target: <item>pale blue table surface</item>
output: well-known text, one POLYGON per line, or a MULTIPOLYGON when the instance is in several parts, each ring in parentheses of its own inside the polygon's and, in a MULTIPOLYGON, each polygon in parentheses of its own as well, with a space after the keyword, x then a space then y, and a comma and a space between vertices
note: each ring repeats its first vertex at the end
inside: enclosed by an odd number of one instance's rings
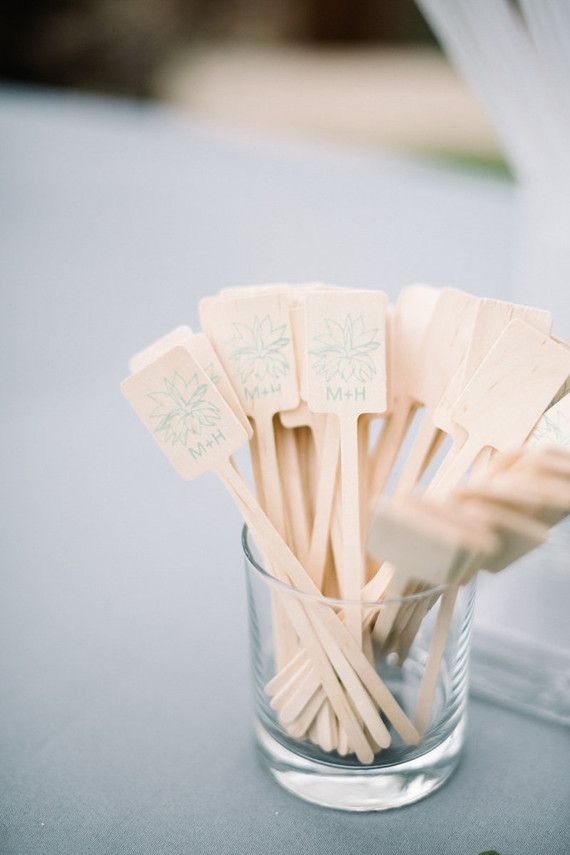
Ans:
MULTIPOLYGON (((567 855, 570 851, 570 742, 568 731, 472 701, 467 752, 453 782, 426 801, 396 813, 353 815, 321 810, 289 797, 259 771, 253 751, 245 608, 237 512, 213 476, 183 484, 151 445, 118 392, 129 355, 180 322, 197 326, 197 298, 224 286, 251 282, 315 280, 384 288, 392 297, 402 285, 418 279, 508 298, 517 294, 510 285, 513 202, 510 184, 387 156, 247 139, 211 129, 158 108, 5 88, 0 94, 0 233, 3 304, 2 354, 3 545, 0 632, 0 854, 5 855, 162 855, 308 852, 471 855, 493 847, 503 855, 567 855)), ((566 295, 558 295, 560 309, 568 309, 566 295)))

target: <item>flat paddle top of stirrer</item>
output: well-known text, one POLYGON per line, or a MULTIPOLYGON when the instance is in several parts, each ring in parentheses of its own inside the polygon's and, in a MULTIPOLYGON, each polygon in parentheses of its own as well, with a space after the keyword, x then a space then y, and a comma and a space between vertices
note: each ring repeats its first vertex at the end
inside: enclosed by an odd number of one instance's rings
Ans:
POLYGON ((154 361, 165 353, 177 346, 185 347, 213 384, 218 387, 221 394, 244 428, 250 439, 252 435, 252 429, 235 391, 210 341, 205 333, 194 333, 189 326, 180 326, 155 341, 146 348, 133 356, 129 361, 129 368, 132 374, 154 361))
POLYGON ((212 382, 184 346, 177 346, 125 379, 121 385, 122 392, 164 453, 182 478, 189 480, 209 469, 214 469, 221 465, 247 441, 246 432, 212 382))
POLYGON ((477 438, 481 447, 488 445, 504 452, 525 441, 555 393, 570 372, 570 350, 518 318, 510 322, 484 358, 450 411, 450 417, 473 438, 477 438))
POLYGON ((231 380, 246 414, 254 419, 260 415, 272 415, 281 410, 294 409, 300 402, 289 312, 289 299, 278 289, 243 297, 211 297, 202 299, 199 306, 201 322, 231 380))
POLYGON ((387 407, 386 330, 388 305, 386 295, 379 291, 340 290, 320 291, 307 295, 305 306, 306 319, 307 379, 307 397, 310 408, 315 412, 327 412, 349 417, 367 412, 384 413, 387 407))

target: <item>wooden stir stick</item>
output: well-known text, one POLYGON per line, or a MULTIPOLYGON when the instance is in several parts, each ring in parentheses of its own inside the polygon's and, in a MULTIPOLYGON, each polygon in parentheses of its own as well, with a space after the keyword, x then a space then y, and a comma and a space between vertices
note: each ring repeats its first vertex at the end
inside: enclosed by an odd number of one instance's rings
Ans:
POLYGON ((404 288, 401 292, 392 317, 389 348, 390 382, 390 408, 369 460, 368 503, 371 511, 385 489, 416 409, 419 403, 415 397, 417 382, 414 378, 420 366, 419 353, 430 319, 439 298, 439 290, 430 286, 418 284, 404 288))
POLYGON ((404 465, 398 476, 393 492, 394 496, 405 496, 412 490, 423 473, 431 452, 442 436, 434 421, 434 412, 445 390, 464 358, 472 338, 473 328, 478 302, 477 298, 456 289, 444 288, 440 293, 437 303, 431 315, 418 356, 420 370, 412 373, 412 386, 411 393, 416 401, 424 407, 420 426, 404 465))
POLYGON ((304 488, 303 478, 296 440, 293 430, 286 428, 276 419, 274 423, 277 453, 281 479, 282 492, 286 516, 286 523, 287 541, 293 552, 306 568, 309 547, 311 510, 309 506, 309 497, 304 488))
MULTIPOLYGON (((497 572, 543 543, 546 536, 547 529, 561 520, 570 510, 570 487, 562 478, 564 465, 568 468, 566 478, 570 477, 570 458, 550 460, 550 452, 541 454, 539 459, 526 461, 530 456, 521 449, 520 464, 518 454, 512 467, 487 473, 469 486, 453 493, 453 500, 439 507, 439 513, 445 513, 451 523, 456 524, 460 515, 463 524, 474 521, 474 510, 484 518, 490 516, 491 523, 501 536, 501 545, 496 557, 484 564, 478 555, 464 569, 460 580, 462 584, 470 579, 475 572, 483 567, 491 572, 497 572)), ((434 596, 421 599, 421 607, 417 608, 404 627, 394 628, 393 633, 399 635, 396 640, 401 662, 405 659, 424 616, 438 598, 434 596)))
POLYGON ((281 423, 289 428, 307 427, 312 431, 318 455, 318 473, 315 494, 313 523, 305 566, 318 587, 322 590, 323 584, 335 483, 339 452, 338 422, 335 417, 313 412, 308 405, 306 360, 305 319, 304 298, 302 302, 291 307, 291 320, 299 380, 300 402, 296 410, 280 412, 281 423))
MULTIPOLYGON (((387 403, 386 356, 385 350, 387 299, 382 292, 336 290, 309 294, 306 299, 307 391, 309 407, 316 412, 334 414, 339 418, 342 515, 343 561, 337 572, 342 598, 355 601, 360 599, 364 575, 363 557, 361 540, 357 419, 360 414, 368 412, 385 412, 387 403)), ((345 619, 357 642, 361 644, 361 618, 358 610, 348 609, 345 619)))
MULTIPOLYGON (((512 319, 520 318, 545 334, 550 332, 552 320, 550 313, 539 309, 492 299, 480 299, 477 303, 471 335, 464 358, 443 393, 433 413, 433 422, 438 429, 453 437, 460 431, 450 417, 450 410, 459 395, 492 346, 512 319)), ((393 621, 391 632, 393 641, 397 641, 406 625, 413 622, 419 626, 430 602, 424 598, 415 604, 408 604, 400 608, 393 621)), ((489 448, 481 452, 477 462, 477 466, 487 466, 493 449, 489 448)), ((384 645, 384 651, 389 653, 389 646, 384 645)), ((381 624, 379 630, 385 631, 381 624)), ((450 456, 446 462, 452 461, 450 456)))
MULTIPOLYGON (((291 523, 293 539, 298 548, 296 553, 320 590, 322 579, 313 571, 313 564, 309 559, 309 550, 313 513, 312 497, 309 493, 302 466, 301 449, 294 433, 303 427, 311 431, 316 447, 320 448, 321 435, 324 428, 324 417, 309 411, 306 401, 306 385, 304 375, 304 297, 310 290, 314 290, 316 286, 305 286, 300 289, 291 289, 288 295, 290 306, 290 322, 293 339, 298 386, 300 395, 299 405, 293 410, 282 410, 278 416, 282 427, 276 429, 280 441, 283 463, 281 467, 283 488, 289 498, 287 516, 291 523)), ((307 447, 304 443, 303 450, 307 454, 307 447)))
POLYGON ((552 317, 550 312, 518 304, 484 298, 478 301, 471 339, 464 360, 444 392, 434 412, 434 421, 438 428, 454 438, 458 435, 458 429, 450 414, 451 408, 489 351, 504 331, 511 320, 520 319, 541 332, 549 335, 552 324, 552 317))
MULTIPOLYGON (((418 369, 411 374, 409 386, 409 396, 418 404, 423 406, 422 420, 405 463, 397 478, 393 492, 396 497, 406 497, 417 483, 443 436, 434 422, 434 413, 443 392, 465 357, 470 340, 478 301, 471 295, 455 289, 445 288, 439 294, 437 302, 431 314, 419 352, 417 361, 418 369)), ((384 563, 363 589, 363 598, 370 601, 378 600, 384 590, 385 598, 392 600, 382 609, 381 620, 376 620, 374 636, 380 647, 384 645, 401 608, 398 599, 404 593, 406 580, 393 573, 393 567, 384 563)), ((374 619, 376 613, 370 611, 366 616, 367 623, 374 619)))
MULTIPOLYGON (((451 450, 452 460, 440 479, 435 479, 429 492, 435 495, 445 495, 457 485, 483 448, 490 447, 505 453, 512 447, 523 443, 558 390, 570 373, 570 353, 567 348, 519 319, 511 321, 482 362, 451 410, 451 417, 464 432, 464 438, 458 441, 458 451, 451 450)), ((420 687, 415 721, 419 728, 424 729, 429 717, 440 661, 443 654, 442 639, 446 635, 458 589, 453 586, 443 597, 426 666, 420 687)))
MULTIPOLYGON (((386 370, 386 326, 387 298, 380 292, 335 290, 329 292, 321 291, 307 295, 305 303, 307 400, 312 411, 328 413, 320 464, 321 475, 317 489, 315 518, 309 561, 324 562, 335 490, 335 478, 338 456, 338 422, 340 427, 341 491, 342 513, 342 559, 337 568, 340 593, 344 599, 358 600, 364 576, 364 564, 361 536, 357 416, 365 412, 385 412, 387 397, 386 370)), ((346 608, 344 620, 358 643, 362 644, 362 623, 360 609, 346 608)), ((307 679, 301 687, 295 687, 290 702, 294 709, 302 705, 316 688, 307 679)))
MULTIPOLYGON (((491 527, 501 535, 501 545, 496 555, 491 557, 475 555, 458 574, 462 582, 468 581, 476 570, 484 567, 496 573, 544 541, 546 528, 522 515, 504 511, 494 506, 485 507, 481 506, 479 510, 479 519, 485 519, 491 527)), ((426 664, 419 691, 415 718, 415 722, 420 732, 424 732, 429 722, 435 693, 437 687, 439 668, 444 652, 458 588, 455 584, 442 598, 426 664)), ((470 507, 469 515, 473 512, 470 507)))
MULTIPOLYGON (((123 382, 123 392, 143 422, 182 477, 191 478, 207 469, 216 471, 237 500, 254 535, 271 560, 267 565, 278 579, 312 595, 319 595, 317 589, 262 510, 229 458, 246 439, 245 432, 227 405, 185 348, 177 347, 123 382)), ((351 702, 378 744, 389 744, 389 736, 369 698, 394 718, 394 725, 404 738, 412 742, 417 741, 417 732, 357 646, 349 632, 328 606, 316 604, 304 608, 294 595, 279 594, 284 609, 295 628, 337 716, 349 734, 352 745, 362 762, 370 762, 370 749, 338 681, 335 672, 351 695, 351 702)))
MULTIPOLYGON (((290 315, 296 361, 300 399, 299 406, 294 410, 280 412, 280 419, 283 426, 298 431, 300 427, 310 430, 314 447, 317 451, 318 471, 314 496, 310 496, 307 489, 299 489, 289 505, 293 531, 301 528, 298 508, 303 508, 301 514, 306 523, 311 519, 310 533, 307 527, 302 530, 303 550, 297 553, 319 590, 323 590, 325 568, 328 547, 332 497, 338 462, 338 427, 334 417, 311 412, 307 403, 305 326, 305 315, 304 304, 307 293, 317 290, 319 286, 305 286, 301 291, 290 292, 290 315), (307 510, 311 502, 311 515, 307 510)), ((312 739, 323 746, 330 744, 333 734, 337 734, 337 721, 326 697, 318 710, 311 728, 312 739)), ((296 467, 291 439, 289 439, 290 454, 286 466, 285 486, 290 482, 291 472, 296 467)), ((308 448, 306 443, 297 447, 297 465, 302 451, 307 454, 308 448)), ((298 697, 303 688, 302 683, 300 687, 290 686, 290 692, 298 697)), ((282 717, 287 714, 288 706, 282 695, 277 702, 284 703, 282 717)), ((309 720, 306 710, 303 719, 309 720)))
MULTIPOLYGON (((550 329, 551 319, 549 313, 523 306, 514 308, 511 304, 497 303, 497 301, 482 301, 482 305, 479 310, 479 322, 476 327, 483 340, 488 343, 504 321, 510 316, 521 314, 532 322, 533 328, 544 329, 550 329)), ((433 483, 433 489, 437 490, 439 482, 446 477, 446 470, 454 465, 454 455, 461 453, 462 444, 461 427, 454 424, 451 414, 452 408, 446 417, 451 425, 450 429, 455 437, 459 439, 454 447, 454 452, 449 455, 433 483)), ((420 624, 428 604, 424 601, 417 608, 419 613, 416 625, 420 624)), ((479 362, 477 354, 482 351, 475 346, 472 350, 470 356, 472 364, 479 362)), ((562 351, 567 349, 565 342, 554 342, 562 351)), ((521 379, 513 376, 513 381, 521 379)), ((544 424, 542 418, 540 424, 544 424)), ((520 443, 520 434, 518 439, 520 443)))
POLYGON ((451 464, 445 468, 442 476, 433 480, 432 491, 440 494, 448 490, 448 485, 454 486, 484 448, 488 446, 503 453, 524 442, 531 432, 554 394, 570 371, 570 350, 521 320, 515 319, 510 322, 481 363, 450 411, 450 416, 464 435, 455 442, 451 450, 451 464))
MULTIPOLYGON (((310 581, 281 538, 265 515, 230 461, 230 456, 248 439, 243 428, 186 348, 180 346, 171 350, 126 379, 122 385, 123 393, 183 479, 190 479, 209 469, 216 471, 238 502, 253 532, 258 533, 261 543, 266 544, 272 557, 269 567, 281 581, 288 583, 293 578, 311 587, 310 581), (290 575, 278 568, 286 566, 290 575)), ((327 651, 326 655, 315 628, 297 598, 280 594, 279 599, 284 611, 297 632, 319 675, 324 689, 340 721, 349 733, 357 755, 363 764, 371 761, 373 753, 344 694, 329 658, 335 658, 335 667, 341 671, 344 685, 350 684, 355 704, 384 744, 389 744, 389 736, 370 701, 334 639, 334 629, 325 630, 327 651)))
MULTIPOLYGON (((552 396, 552 390, 558 388, 570 365, 570 355, 565 348, 523 321, 515 319, 509 323, 480 365, 449 412, 450 418, 456 425, 454 444, 441 468, 441 476, 437 473, 428 489, 429 494, 444 495, 458 483, 484 447, 489 447, 505 452, 524 441, 552 396)), ((375 581, 364 589, 372 588, 375 581)))
POLYGON ((287 298, 278 290, 240 298, 205 298, 200 303, 200 314, 202 325, 213 344, 241 402, 244 411, 254 421, 261 462, 261 475, 268 516, 281 534, 285 535, 285 521, 273 424, 274 415, 281 410, 296 408, 299 397, 287 298))
MULTIPOLYGON (((244 297, 227 295, 201 300, 199 308, 202 326, 213 344, 239 398, 246 415, 255 421, 254 467, 261 486, 265 509, 271 521, 283 537, 287 536, 283 497, 273 423, 273 418, 279 410, 297 407, 299 399, 289 315, 289 303, 282 286, 264 289, 260 288, 249 289, 244 297)), ((286 664, 296 652, 296 645, 279 613, 279 606, 276 604, 277 654, 280 666, 286 664)))

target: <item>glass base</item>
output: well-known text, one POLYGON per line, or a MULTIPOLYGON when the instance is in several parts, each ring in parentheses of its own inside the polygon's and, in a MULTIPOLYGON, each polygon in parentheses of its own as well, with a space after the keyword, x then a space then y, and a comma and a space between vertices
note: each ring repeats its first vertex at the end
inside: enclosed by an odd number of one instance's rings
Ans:
POLYGON ((464 715, 454 729, 436 746, 425 753, 405 762, 365 767, 340 765, 333 762, 320 762, 289 749, 276 740, 258 721, 256 725, 257 744, 262 765, 283 788, 304 800, 324 807, 348 811, 383 811, 411 804, 424 798, 441 787, 457 767, 464 742, 465 720, 464 715))

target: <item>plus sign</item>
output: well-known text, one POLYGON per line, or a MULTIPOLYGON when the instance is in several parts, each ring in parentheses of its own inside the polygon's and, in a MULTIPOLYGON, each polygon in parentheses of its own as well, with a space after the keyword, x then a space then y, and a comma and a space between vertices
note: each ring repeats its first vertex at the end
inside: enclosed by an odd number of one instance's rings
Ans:
POLYGON ((210 439, 209 438, 206 442, 206 444, 208 448, 212 448, 214 444, 212 440, 210 439))
POLYGON ((345 399, 349 399, 352 397, 352 393, 349 391, 351 390, 347 390, 344 394, 345 399))
POLYGON ((265 386, 262 391, 262 393, 265 397, 268 393, 269 395, 269 391, 265 386))

